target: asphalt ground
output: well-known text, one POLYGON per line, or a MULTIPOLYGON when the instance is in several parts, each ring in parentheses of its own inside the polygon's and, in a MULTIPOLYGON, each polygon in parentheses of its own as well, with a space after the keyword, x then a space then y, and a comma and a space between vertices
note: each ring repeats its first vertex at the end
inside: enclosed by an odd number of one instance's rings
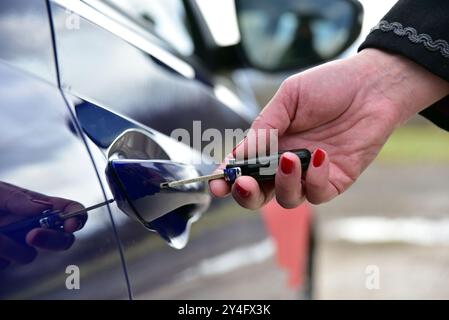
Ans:
POLYGON ((315 281, 316 299, 449 299, 449 165, 422 165, 404 163, 404 165, 393 165, 377 164, 368 169, 353 188, 334 201, 316 208, 319 229, 315 281), (378 276, 377 285, 373 287, 370 277, 374 275, 373 267, 378 276))

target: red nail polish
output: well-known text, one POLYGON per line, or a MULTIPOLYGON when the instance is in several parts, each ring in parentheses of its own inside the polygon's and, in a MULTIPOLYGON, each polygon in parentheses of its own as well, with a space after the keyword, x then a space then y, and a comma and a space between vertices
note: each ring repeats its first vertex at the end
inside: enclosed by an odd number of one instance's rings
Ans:
POLYGON ((48 206, 52 206, 54 205, 50 202, 43 200, 35 199, 31 199, 32 202, 42 205, 48 206))
POLYGON ((281 163, 280 168, 281 166, 281 171, 285 174, 291 174, 294 168, 294 161, 284 156, 284 157, 281 158, 281 163))
POLYGON ((241 186, 240 184, 236 183, 236 187, 235 187, 237 192, 242 198, 246 198, 249 197, 250 193, 250 192, 241 186))
POLYGON ((325 159, 325 152, 321 149, 316 149, 313 158, 313 166, 316 167, 320 167, 323 163, 325 159))

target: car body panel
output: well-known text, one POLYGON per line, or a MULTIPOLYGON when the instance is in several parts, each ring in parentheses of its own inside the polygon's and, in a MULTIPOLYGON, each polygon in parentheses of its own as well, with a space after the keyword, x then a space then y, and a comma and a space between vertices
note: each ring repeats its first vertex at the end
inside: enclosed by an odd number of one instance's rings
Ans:
POLYGON ((55 85, 57 84, 57 75, 56 66, 53 53, 51 27, 49 23, 47 5, 43 0, 35 1, 18 0, 16 1, 0 1, 0 40, 3 45, 0 48, 0 59, 10 64, 20 68, 55 85), (34 36, 26 39, 23 38, 30 34, 34 34, 34 36))
MULTIPOLYGON (((90 116, 91 119, 103 119, 117 117, 129 120, 135 124, 104 126, 103 135, 110 137, 100 145, 95 137, 101 130, 95 125, 87 134, 92 139, 90 148, 95 154, 95 149, 104 154, 108 144, 119 132, 104 134, 108 129, 112 131, 119 127, 123 130, 133 126, 140 126, 153 133, 158 132, 169 136, 173 129, 183 128, 192 133, 192 121, 197 120, 201 121, 202 129, 214 128, 223 132, 229 128, 248 128, 250 123, 228 106, 219 101, 215 95, 213 87, 209 87, 200 81, 186 78, 155 62, 150 56, 111 32, 81 17, 80 28, 76 30, 68 30, 64 28, 64 9, 53 6, 56 42, 61 79, 69 100, 73 99, 74 111, 80 116, 79 105, 83 108, 83 114, 101 112, 94 108, 101 108, 103 113, 110 112, 110 115, 90 116)), ((118 210, 113 213, 124 249, 130 282, 133 294, 137 298, 157 296, 176 281, 187 270, 207 258, 263 239, 267 236, 260 216, 252 216, 249 221, 259 221, 253 231, 241 236, 242 228, 236 225, 248 226, 248 216, 238 214, 245 211, 228 199, 212 203, 211 207, 192 227, 190 241, 183 250, 177 251, 169 247, 157 236, 133 221, 123 218, 123 214, 118 210), (222 240, 227 228, 229 239, 222 240)), ((180 152, 179 147, 177 152, 171 154, 171 160, 187 163, 192 161, 190 151, 180 152)), ((201 168, 204 174, 211 173, 216 165, 201 168)), ((87 131, 85 120, 78 117, 82 127, 87 131)), ((103 170, 100 158, 97 163, 101 176, 103 170)), ((165 141, 163 147, 169 149, 170 142, 165 141)), ((104 158, 104 169, 108 164, 104 158)), ((205 282, 201 280, 201 286, 206 286, 205 282)))
MULTIPOLYGON (((77 132, 70 113, 58 88, 14 68, 0 62, 0 96, 2 116, 0 118, 2 159, 0 173, 0 181, 43 194, 71 199, 89 205, 105 200, 96 173, 84 144, 77 132)), ((0 296, 6 298, 42 299, 47 298, 93 298, 97 297, 128 298, 128 289, 120 256, 117 247, 117 242, 108 208, 102 208, 93 212, 84 228, 76 234, 75 244, 68 250, 60 252, 40 252, 36 260, 27 265, 12 265, 0 272, 1 283, 0 296), (77 266, 81 271, 80 278, 81 286, 79 290, 68 290, 66 286, 66 269, 70 266, 77 266)))
MULTIPOLYGON (((193 146, 197 151, 168 137, 174 129, 183 128, 193 135, 192 121, 201 120, 202 130, 214 128, 223 133, 225 129, 249 128, 251 115, 237 99, 229 99, 229 91, 223 96, 223 88, 218 90, 213 78, 205 79, 202 72, 195 73, 195 67, 187 63, 194 71, 192 79, 171 64, 174 60, 164 58, 164 48, 155 41, 153 47, 160 51, 153 54, 92 21, 80 13, 79 28, 67 27, 67 18, 73 18, 73 12, 54 2, 63 3, 68 1, 40 1, 49 4, 51 10, 35 10, 42 22, 48 19, 47 12, 51 13, 57 60, 53 58, 52 39, 46 23, 46 37, 42 36, 39 44, 44 50, 42 66, 36 69, 27 65, 0 57, 6 63, 0 62, 0 91, 2 132, 1 149, 4 155, 0 169, 0 180, 42 193, 74 200, 87 206, 113 197, 106 171, 112 160, 108 152, 112 143, 127 130, 134 129, 142 130, 153 137, 167 153, 169 160, 180 163, 180 169, 187 164, 193 165, 198 173, 207 174, 214 170, 216 164, 197 162, 199 151, 208 141, 193 146)), ((241 279, 240 269, 260 263, 260 251, 265 260, 273 254, 273 246, 260 215, 247 212, 229 198, 224 200, 213 200, 207 212, 192 225, 189 243, 182 251, 170 247, 164 238, 125 214, 114 204, 91 212, 84 228, 77 232, 75 244, 68 250, 61 252, 41 252, 35 261, 25 266, 11 266, 0 273, 2 281, 1 297, 42 299, 51 298, 163 298, 254 298, 253 278, 241 279), (217 275, 226 277, 229 282, 247 286, 248 290, 238 293, 209 287, 209 279, 217 275), (81 274, 81 289, 69 291, 67 283, 67 266, 78 266, 81 274), (237 262, 228 256, 240 247, 243 251, 261 243, 260 250, 237 262), (221 263, 209 265, 216 258, 221 263)), ((153 154, 147 160, 159 163, 161 155, 153 154)), ((19 13, 30 12, 18 8, 19 13)), ((32 49, 28 56, 36 56, 32 49)), ((19 0, 24 5, 30 1, 19 0)))
MULTIPOLYGON (((213 128, 224 132, 224 129, 247 128, 252 120, 247 117, 243 103, 237 107, 221 102, 216 96, 216 90, 200 81, 186 77, 175 71, 176 65, 168 63, 173 61, 163 62, 154 57, 152 50, 144 50, 125 40, 118 34, 108 30, 81 16, 78 29, 67 29, 65 23, 67 16, 66 10, 53 3, 52 8, 59 65, 62 85, 66 90, 83 99, 94 102, 113 111, 126 116, 162 133, 169 135, 176 129, 185 128, 193 135, 192 121, 201 121, 203 130, 213 128)), ((145 43, 151 42, 151 38, 144 38, 145 43)), ((218 94, 223 89, 219 87, 218 94)), ((167 55, 172 54, 164 50, 167 55)))

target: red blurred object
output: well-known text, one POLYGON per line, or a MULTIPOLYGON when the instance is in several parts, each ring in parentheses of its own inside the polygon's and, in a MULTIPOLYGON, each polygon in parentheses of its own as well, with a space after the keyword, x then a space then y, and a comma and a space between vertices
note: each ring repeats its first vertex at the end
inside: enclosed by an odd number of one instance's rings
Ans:
POLYGON ((309 243, 310 239, 312 212, 310 205, 306 203, 294 209, 284 209, 274 199, 261 209, 268 231, 276 245, 276 257, 278 264, 288 272, 288 282, 289 286, 296 288, 305 284, 307 272, 309 243))

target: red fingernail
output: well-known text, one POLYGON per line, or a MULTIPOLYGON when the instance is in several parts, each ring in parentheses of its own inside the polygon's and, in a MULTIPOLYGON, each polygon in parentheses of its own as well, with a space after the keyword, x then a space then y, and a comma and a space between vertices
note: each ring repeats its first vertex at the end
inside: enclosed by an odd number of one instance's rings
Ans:
POLYGON ((323 163, 325 159, 325 152, 321 149, 317 149, 314 154, 313 161, 313 166, 316 167, 320 167, 323 163))
POLYGON ((50 202, 43 200, 35 199, 31 199, 32 202, 42 205, 48 206, 52 206, 53 204, 50 202))
POLYGON ((250 192, 241 186, 240 184, 236 183, 236 190, 240 197, 245 198, 249 197, 250 193, 250 192))
POLYGON ((294 168, 294 161, 284 156, 284 157, 281 158, 281 163, 280 168, 281 166, 281 171, 285 174, 291 174, 294 168))

